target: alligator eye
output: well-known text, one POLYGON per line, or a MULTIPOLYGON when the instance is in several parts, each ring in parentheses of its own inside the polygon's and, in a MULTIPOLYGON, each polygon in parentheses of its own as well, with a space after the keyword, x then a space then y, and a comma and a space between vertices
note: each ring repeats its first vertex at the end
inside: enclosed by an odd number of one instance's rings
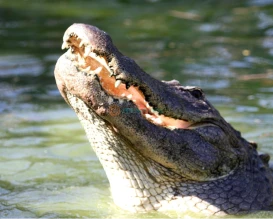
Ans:
POLYGON ((202 90, 198 89, 194 89, 196 90, 191 91, 191 93, 194 97, 198 99, 203 98, 203 94, 202 90))

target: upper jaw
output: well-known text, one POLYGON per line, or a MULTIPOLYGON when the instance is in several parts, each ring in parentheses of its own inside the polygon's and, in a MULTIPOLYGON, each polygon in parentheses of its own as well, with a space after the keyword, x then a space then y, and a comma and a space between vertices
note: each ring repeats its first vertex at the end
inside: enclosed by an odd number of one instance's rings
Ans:
MULTIPOLYGON (((112 60, 119 60, 115 56, 121 55, 117 51, 111 54, 107 47, 112 49, 112 53, 114 50, 114 46, 110 46, 110 44, 103 44, 103 42, 111 42, 111 39, 103 32, 92 26, 81 25, 77 24, 71 26, 65 33, 62 48, 66 48, 70 49, 66 53, 65 58, 71 61, 78 71, 85 73, 85 75, 95 75, 98 77, 101 87, 99 90, 106 92, 109 101, 113 101, 114 99, 118 99, 120 104, 124 101, 128 102, 132 102, 136 105, 134 109, 138 109, 142 112, 144 117, 155 124, 168 127, 172 129, 178 127, 185 128, 191 125, 190 122, 183 120, 178 120, 165 117, 152 107, 145 99, 145 95, 138 86, 133 86, 134 83, 127 81, 118 79, 118 69, 119 65, 114 63, 116 62, 112 60), (97 44, 93 42, 97 40, 98 36, 104 36, 104 40, 102 42, 102 47, 98 48, 97 44), (171 120, 171 125, 167 125, 167 121, 169 123, 171 120), (77 34, 78 32, 82 34, 79 37, 77 34), (114 98, 109 100, 110 97, 114 98)), ((75 68, 74 68, 74 76, 79 76, 76 72, 75 68)), ((109 102, 108 107, 112 103, 113 102, 109 102)), ((63 87, 61 84, 61 91, 63 87)))

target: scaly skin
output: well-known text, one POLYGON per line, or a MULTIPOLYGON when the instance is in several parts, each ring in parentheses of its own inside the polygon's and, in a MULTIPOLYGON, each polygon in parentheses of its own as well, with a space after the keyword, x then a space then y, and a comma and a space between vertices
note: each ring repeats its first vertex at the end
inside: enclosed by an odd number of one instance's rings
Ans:
POLYGON ((70 48, 67 52, 59 58, 55 70, 55 76, 58 88, 66 101, 74 110, 79 118, 86 132, 88 138, 103 166, 109 180, 114 201, 117 205, 126 210, 137 212, 173 210, 180 212, 195 212, 205 215, 239 214, 254 211, 273 209, 273 178, 268 163, 269 155, 258 155, 255 144, 247 141, 223 119, 219 113, 206 99, 202 90, 195 87, 183 87, 177 81, 163 82, 156 80, 147 74, 131 59, 121 54, 113 44, 109 35, 93 26, 82 24, 74 24, 65 31, 63 48, 70 48), (134 111, 141 109, 135 90, 139 96, 142 104, 150 106, 144 112, 134 111), (166 119, 178 119, 174 125, 170 125, 166 119), (163 115, 169 118, 158 118, 163 115))

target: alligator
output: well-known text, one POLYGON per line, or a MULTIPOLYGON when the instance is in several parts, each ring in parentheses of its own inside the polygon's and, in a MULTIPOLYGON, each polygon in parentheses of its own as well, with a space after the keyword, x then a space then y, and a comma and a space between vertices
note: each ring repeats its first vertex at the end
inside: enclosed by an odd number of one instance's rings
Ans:
POLYGON ((68 49, 58 60, 54 71, 57 86, 64 100, 73 108, 85 130, 87 136, 107 175, 114 203, 122 209, 133 212, 164 211, 174 211, 184 213, 196 213, 206 216, 236 214, 243 214, 255 211, 273 210, 273 179, 272 172, 269 166, 269 154, 258 154, 256 143, 245 140, 239 131, 235 130, 220 114, 206 98, 204 92, 199 87, 183 86, 176 80, 168 81, 157 80, 146 73, 130 58, 123 55, 114 45, 110 36, 105 32, 96 27, 85 24, 73 24, 65 32, 63 39, 62 49, 68 49))

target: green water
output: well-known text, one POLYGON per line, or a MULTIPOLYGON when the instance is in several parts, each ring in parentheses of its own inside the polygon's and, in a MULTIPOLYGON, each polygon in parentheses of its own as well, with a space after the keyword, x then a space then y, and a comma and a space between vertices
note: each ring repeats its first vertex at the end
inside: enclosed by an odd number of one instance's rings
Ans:
MULTIPOLYGON (((74 113, 62 99, 56 87, 53 73, 55 62, 61 54, 62 35, 68 26, 78 21, 95 25, 108 32, 120 50, 137 61, 141 67, 156 78, 168 80, 177 79, 184 85, 197 85, 204 89, 209 100, 221 111, 222 115, 248 139, 258 142, 260 151, 269 153, 273 157, 272 143, 273 137, 273 1, 265 0, 233 1, 215 1, 121 0, 80 1, 26 0, 0 0, 0 218, 168 218, 197 217, 191 214, 164 213, 132 214, 121 210, 113 204, 110 194, 108 181, 98 160, 89 145, 82 128, 74 113)), ((263 212, 258 214, 242 217, 254 217, 273 218, 273 212, 263 212)))

